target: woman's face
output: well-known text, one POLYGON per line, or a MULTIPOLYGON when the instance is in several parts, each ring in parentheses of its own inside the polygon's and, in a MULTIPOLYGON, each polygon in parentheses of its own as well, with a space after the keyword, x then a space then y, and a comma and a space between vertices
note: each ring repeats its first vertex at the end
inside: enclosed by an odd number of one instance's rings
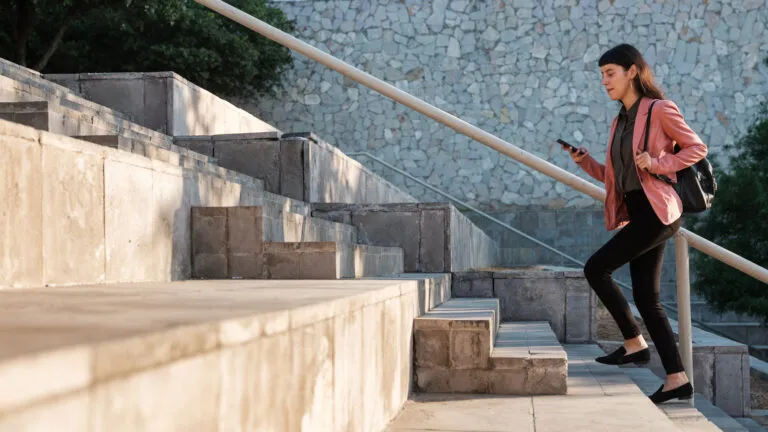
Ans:
POLYGON ((633 64, 629 70, 625 70, 622 66, 614 64, 608 64, 601 67, 602 79, 602 84, 605 88, 611 100, 622 100, 631 89, 631 81, 636 77, 636 68, 633 64))

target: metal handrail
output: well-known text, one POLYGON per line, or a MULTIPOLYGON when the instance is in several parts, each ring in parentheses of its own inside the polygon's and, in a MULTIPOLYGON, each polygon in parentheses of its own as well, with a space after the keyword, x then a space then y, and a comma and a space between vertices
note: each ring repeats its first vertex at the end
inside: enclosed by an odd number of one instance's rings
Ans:
MULTIPOLYGON (((308 57, 383 95, 463 134, 567 185, 600 201, 605 201, 605 190, 534 155, 409 94, 318 49, 220 0, 194 0, 198 3, 276 42, 308 57)), ((678 274, 679 336, 682 357, 688 377, 693 382, 690 304, 690 290, 688 274, 688 244, 706 254, 763 282, 768 283, 768 270, 681 227, 675 239, 678 274)))

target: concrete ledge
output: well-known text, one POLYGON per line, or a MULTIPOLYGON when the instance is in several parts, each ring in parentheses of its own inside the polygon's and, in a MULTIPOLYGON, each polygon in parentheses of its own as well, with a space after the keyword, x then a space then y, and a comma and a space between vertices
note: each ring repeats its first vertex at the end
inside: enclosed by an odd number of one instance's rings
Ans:
POLYGON ((407 398, 411 381, 411 336, 420 282, 415 280, 313 281, 193 281, 157 284, 118 284, 106 289, 101 285, 0 292, 0 301, 4 306, 2 327, 14 330, 0 333, 0 430, 54 430, 64 427, 83 431, 96 424, 99 430, 268 430, 300 430, 302 423, 311 419, 314 431, 381 429, 396 415, 407 398), (147 402, 157 409, 146 410, 147 402))
POLYGON ((387 204, 329 204, 315 203, 313 209, 312 216, 355 226, 358 230, 358 240, 362 243, 399 247, 403 249, 405 256, 405 272, 452 272, 465 271, 475 267, 490 266, 495 264, 496 250, 495 243, 484 233, 456 212, 454 206, 444 203, 417 204, 413 203, 387 204))

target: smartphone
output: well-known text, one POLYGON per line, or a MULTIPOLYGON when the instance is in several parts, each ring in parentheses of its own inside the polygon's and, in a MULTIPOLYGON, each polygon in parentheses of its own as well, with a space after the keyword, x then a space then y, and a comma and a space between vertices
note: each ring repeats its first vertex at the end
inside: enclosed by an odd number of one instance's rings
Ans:
POLYGON ((576 153, 580 151, 578 148, 561 139, 558 139, 557 142, 563 146, 564 146, 569 149, 572 153, 576 153))

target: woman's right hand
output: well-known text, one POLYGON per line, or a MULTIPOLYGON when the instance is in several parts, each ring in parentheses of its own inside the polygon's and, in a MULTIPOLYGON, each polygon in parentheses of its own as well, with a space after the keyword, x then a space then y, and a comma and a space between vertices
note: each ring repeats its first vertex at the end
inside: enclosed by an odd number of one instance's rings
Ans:
POLYGON ((564 150, 568 152, 574 162, 578 163, 582 161, 586 156, 588 153, 587 149, 583 147, 580 147, 577 152, 572 152, 569 147, 562 145, 564 146, 561 146, 564 150))

